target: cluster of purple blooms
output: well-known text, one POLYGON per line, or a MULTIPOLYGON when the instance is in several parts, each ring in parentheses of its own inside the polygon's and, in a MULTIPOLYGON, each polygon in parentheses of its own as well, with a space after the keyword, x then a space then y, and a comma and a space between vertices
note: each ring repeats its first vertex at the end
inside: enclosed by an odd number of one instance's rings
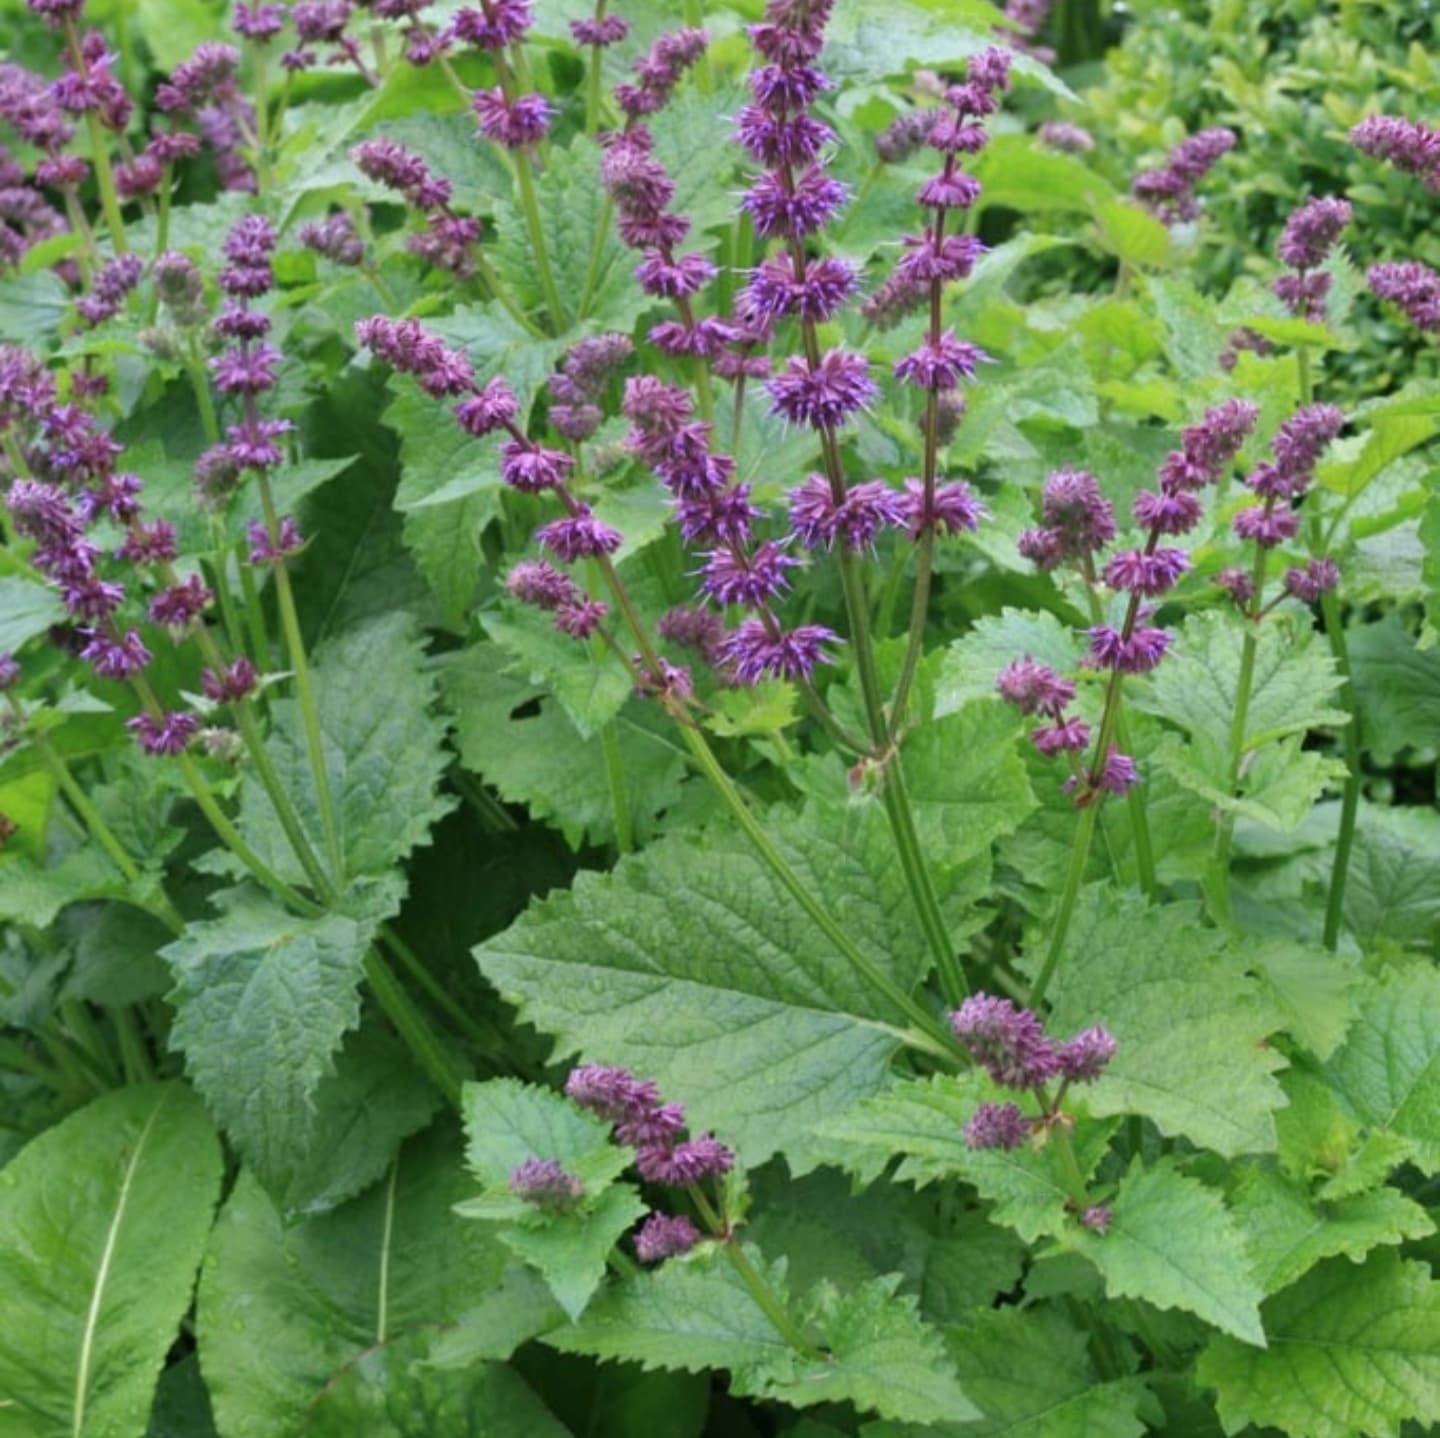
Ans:
POLYGON ((1056 0, 1006 0, 1004 11, 1004 23, 995 27, 997 33, 1008 46, 1045 64, 1052 64, 1057 56, 1054 49, 1039 42, 1038 38, 1053 10, 1056 0))
MULTIPOLYGON (((1115 1039, 1104 1027, 1093 1026, 1063 1041, 1047 1037, 1041 1019, 1029 1009, 1020 1009, 1010 1000, 981 993, 970 996, 949 1017, 951 1031, 971 1058, 982 1067, 997 1086, 1037 1097, 1042 1113, 1029 1118, 1015 1101, 981 1103, 964 1128, 966 1145, 977 1150, 1014 1150, 1058 1121, 1064 1093, 1072 1084, 1093 1082, 1100 1077, 1118 1048, 1115 1039), (1052 1098, 1047 1087, 1058 1080, 1059 1086, 1052 1098)), ((1084 1225, 1102 1233, 1109 1227, 1110 1211, 1100 1205, 1084 1208, 1079 1217, 1084 1225)))
MULTIPOLYGON (((276 385, 282 354, 265 340, 271 326, 269 317, 253 305, 275 285, 271 257, 277 241, 273 227, 263 217, 251 215, 237 222, 223 243, 227 264, 219 274, 219 285, 227 300, 211 327, 216 337, 229 346, 210 361, 216 390, 239 401, 243 417, 227 428, 227 440, 202 454, 196 465, 197 484, 210 499, 218 496, 246 470, 264 474, 284 462, 285 453, 279 441, 292 427, 288 421, 263 419, 257 400, 276 385)), ((249 559, 252 564, 281 562, 304 547, 295 518, 284 515, 273 528, 257 519, 248 526, 249 559)))
MULTIPOLYGON (((1245 478, 1245 485, 1261 502, 1242 509, 1234 516, 1233 529, 1238 538, 1255 544, 1263 554, 1295 538, 1299 528, 1299 505, 1312 482, 1315 464, 1344 425, 1344 413, 1335 405, 1315 404, 1300 409, 1279 427, 1271 446, 1272 458, 1256 466, 1245 478)), ((1318 557, 1285 571, 1283 593, 1310 604, 1338 583, 1340 570, 1330 558, 1318 557)), ((1262 596, 1254 574, 1230 567, 1219 574, 1218 581, 1253 618, 1260 617, 1262 596)))
POLYGON ((1199 183, 1224 154, 1234 148, 1237 136, 1229 129, 1217 127, 1201 131, 1183 141, 1171 150, 1163 167, 1142 172, 1132 180, 1131 193, 1153 214, 1168 226, 1197 219, 1201 210, 1195 192, 1199 183))
MULTIPOLYGON (((1359 149, 1420 178, 1429 191, 1440 194, 1440 131, 1419 123, 1384 115, 1369 117, 1351 130, 1351 140, 1359 149)), ((1377 263, 1367 270, 1367 283, 1378 297, 1400 308, 1415 327, 1424 333, 1440 333, 1440 274, 1420 261, 1411 260, 1377 263)))
MULTIPOLYGON (((256 115, 239 87, 240 51, 234 46, 217 42, 206 42, 198 45, 190 58, 178 65, 156 92, 155 105, 162 113, 193 120, 206 146, 212 151, 222 188, 242 192, 254 192, 257 178, 245 153, 255 137, 256 115)), ((169 144, 183 143, 173 131, 169 144)))
MULTIPOLYGON (((1123 674, 1147 674, 1161 662, 1172 638, 1167 630, 1143 622, 1153 613, 1153 602, 1168 593, 1191 564, 1185 552, 1160 540, 1185 534, 1197 526, 1203 513, 1200 494, 1220 481, 1252 432, 1259 414, 1256 406, 1246 401, 1232 399, 1206 412, 1200 424, 1182 430, 1181 447, 1167 455, 1158 472, 1156 489, 1139 491, 1133 502, 1134 521, 1147 533, 1143 545, 1115 551, 1096 571, 1099 552, 1117 536, 1114 509, 1089 471, 1063 470, 1049 475, 1042 490, 1042 524, 1021 534, 1019 551, 1045 570, 1069 563, 1092 585, 1098 576, 1111 588, 1130 594, 1121 627, 1100 623, 1089 630, 1089 665, 1111 673, 1113 686, 1123 674)), ((1064 713, 1074 694, 1074 684, 1026 657, 1007 666, 996 680, 999 693, 1024 712, 1050 721, 1032 731, 1032 740, 1043 755, 1078 754, 1090 745, 1090 726, 1081 718, 1064 713)), ((1109 744, 1087 771, 1073 773, 1069 786, 1083 805, 1102 792, 1123 794, 1140 778, 1132 759, 1109 744)))
MULTIPOLYGON (((79 404, 60 401, 53 377, 22 349, 0 350, 0 422, 25 467, 10 479, 3 501, 16 534, 34 543, 28 562, 55 586, 70 620, 50 633, 53 640, 88 663, 99 678, 136 683, 147 707, 127 724, 143 750, 152 756, 182 753, 200 730, 200 719, 190 712, 161 710, 141 680, 153 657, 139 630, 122 619, 127 587, 102 569, 103 552, 90 533, 102 519, 122 528, 123 538, 111 557, 140 574, 152 572, 158 582, 147 603, 147 620, 181 638, 199 624, 213 597, 197 573, 181 578, 175 572, 176 536, 168 521, 143 519, 140 478, 117 468, 123 449, 79 404)), ((247 667, 204 676, 207 693, 218 702, 233 702, 255 686, 254 670, 247 667)))
POLYGON ((424 228, 407 236, 405 247, 430 263, 464 280, 476 272, 475 248, 481 236, 481 222, 473 217, 457 215, 451 207, 452 187, 449 180, 432 172, 421 156, 392 140, 376 139, 361 143, 350 150, 350 157, 366 177, 401 195, 422 219, 424 228))
POLYGON ((1328 197, 1312 199, 1289 216, 1277 246, 1278 258, 1292 272, 1279 277, 1272 288, 1293 316, 1306 320, 1324 322, 1326 298, 1331 287, 1332 275, 1321 267, 1352 218, 1351 205, 1343 199, 1328 197))
MULTIPOLYGON (((684 1105, 662 1101, 655 1082, 638 1078, 624 1068, 588 1064, 571 1071, 564 1092, 582 1108, 612 1124, 615 1142, 635 1150, 635 1168, 645 1182, 682 1189, 723 1177, 735 1164, 732 1152, 709 1132, 687 1137, 684 1105)), ((702 1236, 690 1219, 652 1211, 638 1229, 634 1240, 637 1257, 648 1265, 691 1250, 702 1236)), ((511 1179, 513 1188, 524 1164, 511 1179)))
POLYGON ((1092 151, 1095 147, 1095 140, 1089 131, 1070 122, 1059 120, 1049 120, 1038 126, 1037 137, 1042 144, 1061 153, 1078 154, 1092 151))
POLYGON ((297 229, 296 236, 304 247, 340 266, 353 267, 362 264, 365 258, 365 246, 349 213, 338 209, 322 220, 306 222, 297 229))

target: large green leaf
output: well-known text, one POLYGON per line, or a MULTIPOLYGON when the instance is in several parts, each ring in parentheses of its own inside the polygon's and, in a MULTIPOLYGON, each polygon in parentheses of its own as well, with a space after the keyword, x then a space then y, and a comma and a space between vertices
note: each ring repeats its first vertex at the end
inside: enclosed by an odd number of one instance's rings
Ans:
POLYGON ((437 1369, 424 1363, 429 1335, 413 1334, 364 1352, 316 1397, 303 1429, 308 1438, 468 1438, 571 1438, 570 1434, 520 1376, 500 1362, 477 1363, 462 1371, 437 1369))
POLYGON ((921 1423, 976 1415, 954 1375, 937 1332, 924 1326, 911 1299, 895 1295, 895 1279, 875 1279, 843 1295, 823 1284, 800 1305, 789 1304, 782 1266, 765 1267, 754 1249, 747 1256, 780 1302, 793 1310, 796 1325, 825 1356, 810 1358, 785 1342, 716 1244, 607 1291, 576 1325, 549 1333, 543 1341, 564 1351, 640 1363, 644 1368, 729 1369, 734 1393, 776 1399, 800 1407, 845 1400, 863 1410, 921 1423))
POLYGON ((1358 1120, 1372 1130, 1391 1134, 1404 1141, 1417 1164, 1430 1174, 1440 1170, 1440 972, 1428 963, 1414 965, 1367 994, 1343 1047, 1331 1059, 1324 1070, 1335 1092, 1358 1120))
POLYGON ((1065 675, 1075 670, 1081 661, 1082 647, 1073 630, 1049 612, 1005 608, 997 615, 985 615, 968 633, 945 648, 935 683, 935 716, 942 717, 960 710, 972 699, 994 695, 997 676, 1004 666, 1019 657, 1030 657, 1065 675))
MULTIPOLYGON (((658 1080, 667 1098, 685 1103, 699 1127, 714 1129, 753 1166, 783 1148, 796 1158, 812 1125, 880 1087, 906 1020, 851 967, 739 833, 719 827, 701 836, 673 835, 624 860, 609 875, 581 874, 571 891, 554 894, 475 952, 483 972, 528 1021, 557 1038, 557 1054, 626 1065, 658 1080)), ((926 968, 925 950, 884 817, 876 803, 837 812, 815 800, 800 814, 772 812, 765 821, 770 840, 861 951, 903 990, 911 990, 926 968)))
POLYGON ((1246 963, 1217 930, 1203 928, 1197 906, 1185 904, 1156 908, 1099 889, 1088 891, 1073 920, 1055 982, 1050 1028, 1059 1035, 1100 1023, 1115 1035, 1119 1049, 1101 1079, 1086 1092, 1089 1108, 1098 1115, 1137 1113, 1150 1118, 1167 1134, 1181 1134, 1227 1155, 1275 1149, 1274 1112, 1285 1100, 1273 1076, 1284 1060, 1264 1042, 1281 1021, 1258 984, 1246 974, 1246 963))
POLYGON ((201 1361, 223 1438, 285 1438, 309 1431, 307 1414, 327 1387, 364 1356, 413 1334, 436 1337, 498 1282, 506 1260, 481 1225, 465 1222, 450 1211, 471 1187, 458 1161, 458 1134, 445 1128, 405 1144, 385 1180, 330 1213, 287 1226, 254 1177, 242 1173, 217 1222, 199 1292, 198 1333, 201 1361))
POLYGON ((46 586, 16 577, 0 575, 0 653, 14 653, 27 641, 63 619, 65 613, 56 592, 46 586))
POLYGON ((1003 1308, 984 1313, 949 1332, 949 1348, 965 1389, 983 1415, 978 1421, 961 1425, 957 1420, 924 1430, 882 1423, 866 1430, 866 1438, 921 1438, 924 1434, 959 1438, 1138 1438, 1146 1426, 1136 1414, 1145 1392, 1138 1377, 1101 1381, 1087 1351, 1088 1335, 1054 1308, 1043 1305, 1023 1309, 1003 1308))
POLYGON ((1247 1174, 1234 1201, 1234 1214, 1242 1227, 1253 1270, 1266 1295, 1289 1286, 1322 1259, 1342 1254, 1358 1262, 1373 1248, 1428 1236, 1435 1228, 1424 1209, 1393 1188, 1385 1187, 1337 1200, 1313 1202, 1305 1189, 1271 1170, 1257 1169, 1247 1174))
POLYGON ((1396 613, 1383 619, 1349 630, 1347 640, 1364 741, 1372 751, 1388 761, 1406 747, 1428 752, 1440 747, 1440 650, 1422 649, 1396 613))
POLYGON ((138 1438, 145 1430, 155 1383, 189 1301, 222 1178, 221 1148, 201 1104, 184 1085, 168 1084, 135 1086, 102 1097, 35 1139, 0 1172, 0 1396, 0 1435, 10 1438, 138 1438))
POLYGON ((1262 1294, 1259 1284, 1249 1275, 1241 1233, 1215 1190, 1180 1172, 1172 1160, 1163 1159, 1148 1168, 1135 1159, 1111 1202, 1112 1222, 1103 1235, 1073 1224, 1064 1234, 1066 1245, 1084 1254, 1101 1272, 1111 1298, 1140 1298, 1159 1309, 1184 1309, 1247 1344, 1265 1345, 1258 1307, 1262 1294))
POLYGON ((1017 745, 1021 727, 1018 713, 995 698, 969 704, 962 712, 925 724, 904 744, 902 754, 908 787, 915 800, 916 823, 925 853, 936 863, 958 865, 986 851, 997 837, 1013 832, 1037 805, 1017 745))
MULTIPOLYGON (((446 761, 443 745, 445 722, 430 713, 436 687, 410 620, 404 614, 394 614, 353 627, 316 650, 313 678, 326 757, 329 789, 335 804, 347 876, 383 874, 427 838, 431 825, 453 807, 453 800, 437 792, 446 761)), ((298 701, 284 699, 271 706, 276 725, 267 745, 282 783, 317 854, 325 856, 326 848, 298 701)), ((306 879, 259 780, 247 772, 242 790, 242 828, 250 844, 281 874, 301 884, 306 879)))
POLYGON ((187 1070, 230 1140, 264 1182, 284 1191, 306 1159, 316 1128, 315 1095, 332 1068, 344 1033, 358 1022, 360 1005, 358 987, 372 927, 335 913, 311 920, 292 915, 267 894, 247 887, 222 895, 223 914, 215 920, 194 923, 162 952, 175 977, 173 1043, 185 1053, 187 1070))
POLYGON ((1329 1261, 1265 1303, 1263 1314, 1269 1345, 1265 1351, 1218 1336, 1200 1356, 1197 1380, 1218 1392, 1219 1414, 1228 1434, 1252 1426, 1280 1430, 1294 1438, 1356 1438, 1360 1435, 1398 1435, 1406 1418, 1429 1423, 1440 1409, 1440 1287, 1425 1264, 1404 1261, 1392 1250, 1384 1248, 1360 1266, 1340 1257, 1329 1261))
MULTIPOLYGON (((508 661, 499 646, 482 642, 469 646, 442 669, 442 690, 456 726, 455 740, 465 767, 490 781, 506 801, 527 805, 533 817, 557 826, 572 844, 605 842, 614 835, 614 798, 607 772, 603 737, 583 738, 557 702, 543 697, 543 687, 504 672, 508 661)), ((613 720, 624 798, 634 833, 646 837, 658 815, 678 799, 687 762, 669 721, 651 705, 627 704, 613 720)))

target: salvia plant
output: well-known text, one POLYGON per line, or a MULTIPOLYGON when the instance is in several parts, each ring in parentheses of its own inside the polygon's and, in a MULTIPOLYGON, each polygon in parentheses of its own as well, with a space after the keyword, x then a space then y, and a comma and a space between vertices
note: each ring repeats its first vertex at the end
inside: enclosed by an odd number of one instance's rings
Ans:
POLYGON ((262 1, 5 0, 0 123, 0 1438, 283 1438, 287 1435, 898 1438, 1172 1433, 1415 1438, 1440 1416, 1440 975, 1439 492, 1427 448, 1440 426, 1432 341, 1440 326, 1440 132, 1427 120, 1423 35, 1387 33, 1352 4, 1191 5, 1098 19, 1080 0, 262 1), (1272 46, 1293 70, 1266 90, 1272 46))

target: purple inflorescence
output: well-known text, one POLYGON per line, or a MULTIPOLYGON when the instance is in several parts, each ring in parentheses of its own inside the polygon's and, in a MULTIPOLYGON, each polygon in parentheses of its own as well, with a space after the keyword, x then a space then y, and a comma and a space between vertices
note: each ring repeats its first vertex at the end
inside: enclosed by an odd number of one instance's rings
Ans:
POLYGON ((635 1234, 634 1245, 637 1259, 648 1266, 688 1252, 701 1240, 702 1235, 690 1219, 683 1216, 672 1216, 657 1212, 651 1212, 635 1234))
POLYGON ((615 1140, 636 1150, 636 1168, 646 1181, 684 1187, 726 1174, 734 1165, 733 1153, 708 1132, 682 1139, 686 1124, 683 1105, 662 1102, 654 1081, 638 1079, 626 1069, 601 1065, 586 1065, 572 1071, 565 1084, 565 1093, 580 1106, 613 1123, 615 1140))
POLYGON ((1394 304, 1405 312, 1411 323, 1423 332, 1430 333, 1440 332, 1440 274, 1419 261, 1401 261, 1372 265, 1367 272, 1367 281, 1372 291, 1380 298, 1394 304))
POLYGON ((1363 152, 1387 161, 1403 171, 1418 176, 1432 192, 1440 193, 1440 131, 1419 122, 1411 122, 1398 117, 1378 115, 1369 117, 1352 128, 1350 135, 1352 142, 1363 152))
POLYGON ((1030 1132, 1030 1123, 1017 1104, 1012 1102, 996 1103, 981 1103, 963 1128, 963 1136, 968 1147, 975 1150, 1014 1150, 1026 1142, 1030 1132))
POLYGON ((1201 211, 1195 195, 1196 186, 1223 155, 1235 147, 1236 137, 1232 131, 1218 127, 1202 131, 1188 138, 1171 150, 1165 166, 1138 174, 1132 182, 1132 192, 1151 212, 1168 225, 1196 219, 1201 211))
POLYGON ((1279 258, 1292 272, 1277 278, 1273 290, 1294 316, 1313 321, 1324 321, 1325 303, 1332 282, 1332 275, 1321 268, 1352 216, 1351 206, 1344 200, 1333 198, 1312 199, 1290 215, 1276 248, 1279 258))
POLYGON ((549 1211, 563 1210, 571 1207, 584 1196, 584 1186, 580 1179, 566 1171, 557 1160, 531 1157, 521 1162, 510 1174, 508 1184, 511 1193, 536 1207, 549 1211))
POLYGON ((1004 1087, 1026 1090, 1045 1083, 1059 1073, 1059 1063, 1054 1046, 1045 1036, 1041 1020, 1028 1009, 1019 1009, 1008 999, 975 993, 950 1015, 950 1029, 972 1058, 984 1067, 994 1082, 1004 1087))

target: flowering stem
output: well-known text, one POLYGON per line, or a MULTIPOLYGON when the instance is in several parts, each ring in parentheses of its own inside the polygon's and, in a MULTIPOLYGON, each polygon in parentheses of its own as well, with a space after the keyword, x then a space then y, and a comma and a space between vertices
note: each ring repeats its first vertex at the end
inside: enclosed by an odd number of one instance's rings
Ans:
POLYGON ((195 335, 192 333, 189 339, 185 367, 195 398, 207 444, 216 444, 220 438, 219 424, 203 362, 199 354, 195 335))
POLYGON ((1349 716, 1343 735, 1347 777, 1342 796, 1341 814, 1328 894, 1323 936, 1325 946, 1333 952, 1338 946, 1348 869, 1356 831, 1361 782, 1361 747, 1350 659, 1338 600, 1332 590, 1321 595, 1321 611, 1337 670, 1342 680, 1340 699, 1349 716))
MULTIPOLYGON (((329 777, 320 719, 287 565, 283 558, 273 565, 280 616, 302 716, 312 772, 332 873, 336 882, 343 884, 345 875, 343 850, 329 777)), ((258 483, 266 527, 273 547, 279 548, 279 523, 268 478, 262 470, 258 483)))
POLYGON ((680 730, 702 773, 707 777, 768 868, 846 960, 868 984, 910 1019, 926 1036, 941 1043, 949 1052, 947 1032, 930 1014, 880 970, 872 960, 862 953, 796 875, 750 810, 708 744, 693 724, 681 719, 680 730))
POLYGON ((452 1107, 459 1109, 463 1075, 430 1026, 375 948, 371 948, 366 955, 364 970, 372 994, 425 1071, 452 1107))
POLYGON ((125 229, 103 130, 99 117, 92 111, 86 111, 86 118, 97 185, 112 246, 118 256, 128 252, 125 229))
MULTIPOLYGON (((45 736, 39 734, 32 739, 36 749, 56 780, 58 786, 85 826, 130 885, 137 885, 142 877, 141 871, 69 770, 68 765, 45 736)), ((184 921, 161 890, 153 904, 142 905, 176 934, 184 929, 184 921)))
MULTIPOLYGON (((601 97, 601 67, 604 47, 592 43, 586 80, 585 134, 593 136, 599 128, 601 97)), ((608 0, 596 0, 593 18, 598 23, 605 18, 608 0)), ((602 235, 608 227, 608 216, 602 223, 602 235)))
MULTIPOLYGON (((1151 902, 1160 902, 1146 807, 1137 785, 1127 789, 1126 800, 1130 821, 1138 875, 1142 889, 1151 902)), ((1123 695, 1116 676, 1112 679, 1115 735, 1120 746, 1127 754, 1132 752, 1123 706, 1123 695)), ((1098 625, 1104 621, 1103 609, 1094 588, 1093 568, 1087 557, 1085 575, 1087 596, 1093 625, 1098 625)), ((1103 751, 1097 751, 1097 761, 1103 764, 1103 751)), ((1107 690, 1107 702, 1111 694, 1107 690)))
POLYGON ((687 1191, 707 1230, 720 1241, 728 1259, 752 1298, 781 1337, 802 1356, 813 1362, 824 1361, 824 1354, 809 1342, 784 1305, 743 1251, 734 1233, 704 1195, 698 1184, 689 1184, 687 1191))
POLYGON ((600 264, 606 239, 609 235, 614 213, 614 201, 607 191, 592 243, 580 299, 576 313, 579 320, 587 317, 598 281, 600 264))
POLYGON ((623 762, 619 747, 617 729, 613 719, 601 726, 600 733, 615 830, 617 848, 622 855, 633 852, 634 841, 625 784, 623 762))
POLYGON ((492 297, 533 337, 541 338, 545 333, 523 310, 480 250, 476 247, 474 254, 476 273, 489 290, 492 297))
POLYGON ((262 667, 268 667, 270 658, 270 644, 259 592, 252 575, 242 556, 238 568, 244 613, 250 629, 251 650, 255 662, 262 667))
POLYGON ((548 255, 533 177, 533 166, 529 152, 522 148, 514 151, 515 173, 523 212, 533 252, 533 257, 550 317, 552 334, 559 335, 565 330, 566 318, 548 255))
POLYGON ((384 943, 426 994, 471 1042, 484 1051, 493 1052, 495 1048, 495 1036, 476 1023, 433 976, 419 957, 390 924, 381 924, 379 932, 384 943))
POLYGON ((267 62, 267 41, 261 40, 252 46, 252 65, 254 86, 255 130, 255 141, 257 180, 261 193, 267 192, 270 186, 269 157, 268 73, 267 62))
POLYGON ((1050 944, 1041 968, 1032 985, 1027 1000, 1027 1006, 1035 1010, 1043 999, 1062 955, 1088 859, 1099 810, 1099 802, 1093 802, 1082 808, 1060 903, 1053 925, 1050 944))

